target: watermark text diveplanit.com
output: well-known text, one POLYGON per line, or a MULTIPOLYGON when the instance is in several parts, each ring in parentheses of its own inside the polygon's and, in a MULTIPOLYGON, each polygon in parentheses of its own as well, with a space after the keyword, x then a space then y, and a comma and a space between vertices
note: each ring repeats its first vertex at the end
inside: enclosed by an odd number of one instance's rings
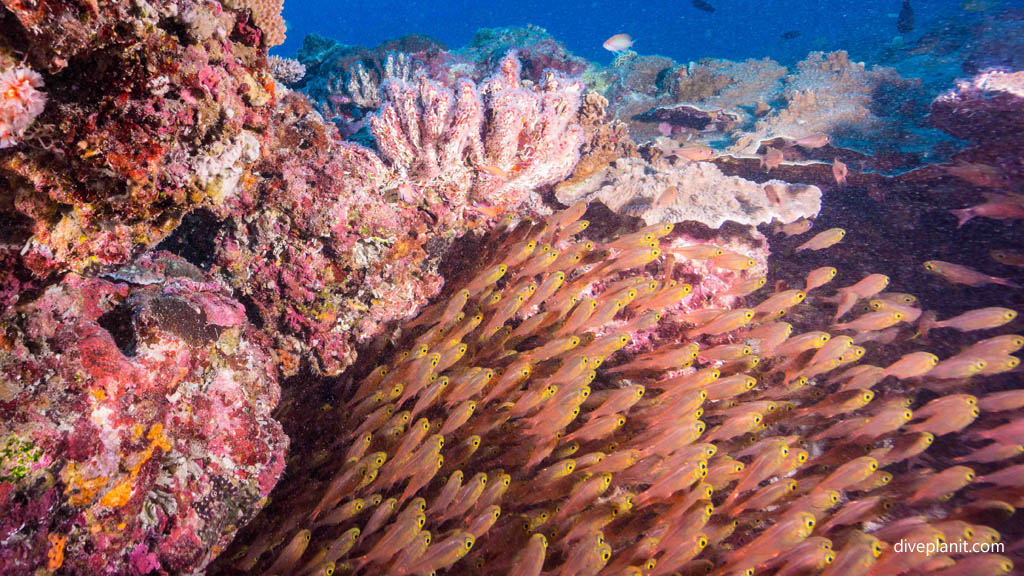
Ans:
POLYGON ((1003 553, 1005 546, 1002 542, 939 541, 927 542, 911 542, 900 540, 893 545, 893 551, 897 553, 909 553, 914 552, 923 553, 927 556, 937 554, 1003 553))

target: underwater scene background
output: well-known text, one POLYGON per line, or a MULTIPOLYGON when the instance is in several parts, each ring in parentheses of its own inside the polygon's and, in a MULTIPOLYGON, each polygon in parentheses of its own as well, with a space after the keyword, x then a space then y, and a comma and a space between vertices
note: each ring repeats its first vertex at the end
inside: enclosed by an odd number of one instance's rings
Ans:
POLYGON ((278 0, 0 1, 0 574, 247 574, 784 575, 1011 574, 1024 565, 1024 394, 1020 363, 1024 270, 1024 4, 1007 0, 761 3, 720 0, 654 3, 288 2, 278 0))

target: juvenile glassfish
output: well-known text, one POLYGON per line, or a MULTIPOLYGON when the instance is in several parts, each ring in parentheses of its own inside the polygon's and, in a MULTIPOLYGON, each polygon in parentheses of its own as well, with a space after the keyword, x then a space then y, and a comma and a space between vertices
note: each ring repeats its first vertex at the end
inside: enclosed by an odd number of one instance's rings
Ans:
POLYGON ((822 250, 832 246, 840 242, 846 234, 845 230, 838 228, 832 228, 819 233, 806 242, 800 245, 796 248, 796 252, 800 252, 806 250, 822 250))

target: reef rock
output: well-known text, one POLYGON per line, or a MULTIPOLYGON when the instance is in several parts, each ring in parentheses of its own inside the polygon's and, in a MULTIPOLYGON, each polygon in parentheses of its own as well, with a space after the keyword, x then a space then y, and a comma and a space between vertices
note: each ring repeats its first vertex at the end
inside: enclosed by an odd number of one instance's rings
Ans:
POLYGON ((271 356, 264 352, 261 334, 246 321, 244 310, 219 283, 181 259, 159 251, 104 277, 90 278, 71 273, 32 302, 6 311, 0 336, 0 552, 0 573, 35 574, 42 570, 79 574, 191 573, 200 571, 226 547, 237 530, 259 511, 282 472, 288 440, 271 414, 280 393, 271 356))
POLYGON ((583 200, 599 200, 616 213, 641 218, 647 223, 696 221, 716 230, 727 221, 749 226, 772 222, 789 223, 805 217, 816 217, 821 205, 821 190, 815 186, 790 184, 777 180, 758 183, 735 176, 726 176, 713 163, 688 161, 680 158, 661 159, 653 163, 640 158, 620 159, 581 182, 568 186, 560 186, 556 194, 559 201, 568 204, 583 200))
POLYGON ((274 104, 273 81, 267 72, 265 45, 248 9, 229 10, 217 3, 197 3, 185 0, 159 3, 26 3, 6 0, 0 24, 0 71, 19 59, 41 74, 47 97, 46 105, 20 143, 0 151, 0 186, 7 201, 0 204, 0 218, 12 222, 16 214, 29 218, 17 236, 25 248, 25 263, 37 276, 69 270, 79 272, 113 268, 160 241, 176 227, 183 215, 198 207, 220 210, 258 154, 262 133, 274 104))
MULTIPOLYGON (((956 88, 938 97, 932 104, 930 119, 933 125, 954 136, 978 144, 996 143, 1006 140, 1017 142, 1024 131, 1024 72, 989 71, 978 75, 969 80, 958 82, 956 88)), ((1019 154, 1019 147, 1013 150, 1019 154)))

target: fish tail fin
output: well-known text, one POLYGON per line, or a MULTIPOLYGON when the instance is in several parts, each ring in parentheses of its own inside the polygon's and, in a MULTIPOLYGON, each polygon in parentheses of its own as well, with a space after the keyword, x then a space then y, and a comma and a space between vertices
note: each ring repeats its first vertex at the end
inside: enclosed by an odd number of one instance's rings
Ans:
POLYGON ((993 283, 1004 286, 1017 289, 1021 288, 1021 285, 1010 280, 1004 278, 996 277, 990 277, 990 279, 993 283))
POLYGON ((927 339, 930 330, 938 326, 939 322, 936 321, 937 317, 935 311, 927 311, 922 314, 918 324, 918 331, 915 337, 920 336, 924 339, 927 339))
POLYGON ((962 226, 974 217, 974 212, 970 207, 965 209, 955 210, 950 210, 950 213, 954 215, 958 219, 957 228, 963 227, 962 226))

